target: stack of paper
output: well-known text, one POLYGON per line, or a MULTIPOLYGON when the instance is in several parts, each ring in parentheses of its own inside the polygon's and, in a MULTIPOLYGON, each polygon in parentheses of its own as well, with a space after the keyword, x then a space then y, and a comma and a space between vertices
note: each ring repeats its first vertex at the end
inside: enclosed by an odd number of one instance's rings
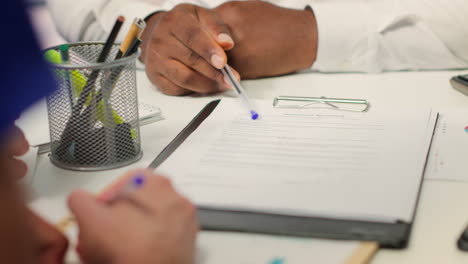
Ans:
POLYGON ((269 101, 256 101, 260 115, 260 120, 251 120, 236 99, 223 99, 214 111, 200 126, 157 170, 173 179, 177 188, 197 204, 206 207, 294 215, 387 222, 403 221, 411 222, 416 204, 436 116, 430 109, 418 109, 374 108, 368 113, 347 112, 325 109, 274 109, 269 101))
POLYGON ((434 141, 429 160, 427 178, 428 179, 462 181, 468 181, 468 166, 467 162, 468 154, 468 110, 465 108, 449 108, 440 110, 440 117, 434 137, 434 141))

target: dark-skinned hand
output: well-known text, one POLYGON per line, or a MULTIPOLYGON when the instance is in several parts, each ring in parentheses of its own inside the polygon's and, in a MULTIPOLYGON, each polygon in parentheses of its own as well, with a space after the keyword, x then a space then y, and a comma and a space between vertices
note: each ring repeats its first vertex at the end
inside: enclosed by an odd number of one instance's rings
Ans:
POLYGON ((146 66, 146 72, 150 80, 164 93, 171 95, 182 95, 194 92, 203 94, 220 92, 230 88, 225 82, 220 69, 225 66, 227 59, 225 51, 230 49, 234 46, 229 29, 214 11, 190 4, 181 4, 166 12, 159 12, 148 19, 148 24, 143 34, 142 54, 141 58, 146 66))
POLYGON ((297 10, 284 8, 262 1, 229 1, 219 6, 214 9, 228 26, 236 45, 228 53, 228 63, 238 71, 243 80, 261 77, 281 75, 309 68, 315 60, 317 51, 317 27, 314 14, 311 9, 297 10))

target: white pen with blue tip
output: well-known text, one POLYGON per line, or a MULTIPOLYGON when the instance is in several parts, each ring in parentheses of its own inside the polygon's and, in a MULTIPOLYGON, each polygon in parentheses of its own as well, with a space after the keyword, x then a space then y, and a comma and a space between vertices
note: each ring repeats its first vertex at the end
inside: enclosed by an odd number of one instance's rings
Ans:
POLYGON ((138 174, 134 176, 126 183, 126 185, 121 188, 116 194, 106 202, 111 203, 117 200, 142 187, 145 183, 145 175, 141 174, 138 174))
POLYGON ((252 120, 255 120, 259 118, 259 114, 258 113, 253 106, 250 101, 241 85, 237 80, 229 65, 225 64, 227 65, 223 68, 221 70, 224 75, 226 79, 228 79, 234 89, 238 95, 240 99, 247 109, 250 116, 252 120))

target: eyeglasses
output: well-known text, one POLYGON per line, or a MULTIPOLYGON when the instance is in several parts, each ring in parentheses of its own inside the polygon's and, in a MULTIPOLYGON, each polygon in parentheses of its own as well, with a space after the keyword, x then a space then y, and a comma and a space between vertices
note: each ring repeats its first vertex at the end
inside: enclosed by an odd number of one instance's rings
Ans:
POLYGON ((361 112, 365 112, 370 108, 370 104, 367 100, 361 99, 349 99, 337 98, 315 97, 306 97, 284 96, 279 96, 274 98, 273 105, 276 108, 284 108, 295 109, 312 108, 316 107, 325 106, 333 109, 345 111, 361 112))

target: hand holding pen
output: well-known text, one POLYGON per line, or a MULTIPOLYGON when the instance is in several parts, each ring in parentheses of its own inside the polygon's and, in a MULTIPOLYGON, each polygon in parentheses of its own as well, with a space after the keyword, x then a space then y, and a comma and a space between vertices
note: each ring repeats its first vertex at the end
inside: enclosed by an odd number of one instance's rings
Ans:
POLYGON ((225 51, 232 49, 235 44, 230 29, 216 12, 197 6, 184 4, 178 6, 167 12, 159 12, 151 16, 148 20, 148 25, 142 37, 143 42, 142 49, 142 58, 145 63, 148 77, 163 93, 174 95, 182 95, 192 93, 215 93, 227 90, 223 78, 223 74, 219 71, 227 64, 227 56, 225 51))
POLYGON ((193 263, 194 259, 196 234, 198 230, 198 225, 196 220, 195 207, 185 198, 176 192, 169 179, 147 171, 141 170, 127 173, 122 179, 101 194, 98 198, 84 191, 76 191, 70 196, 69 205, 78 223, 79 229, 79 240, 78 251, 83 261, 87 263, 154 263, 158 264, 173 263, 193 263))

